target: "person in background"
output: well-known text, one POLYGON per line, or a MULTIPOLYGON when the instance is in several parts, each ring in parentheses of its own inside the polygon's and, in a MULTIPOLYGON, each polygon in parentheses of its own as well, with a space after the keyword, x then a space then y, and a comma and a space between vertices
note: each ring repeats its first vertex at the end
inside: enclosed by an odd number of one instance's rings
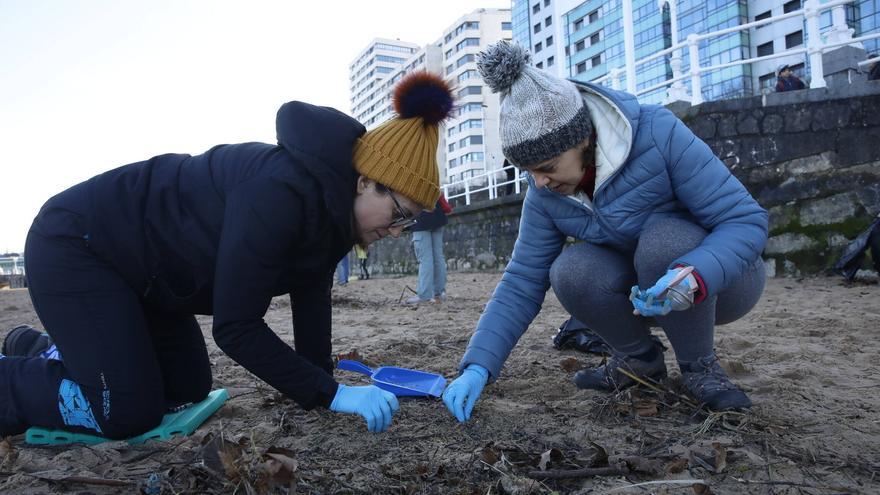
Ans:
POLYGON ((220 349, 249 371, 306 409, 319 408, 362 416, 371 432, 386 431, 399 404, 394 395, 375 386, 346 386, 333 379, 330 289, 335 265, 357 244, 365 247, 386 236, 399 237, 419 213, 434 206, 440 193, 436 158, 440 124, 453 110, 452 90, 442 78, 422 71, 403 78, 392 93, 396 117, 367 132, 361 124, 338 110, 295 101, 283 105, 276 116, 278 144, 248 143, 217 146, 200 155, 166 154, 103 173, 52 197, 40 210, 27 236, 27 274, 33 306, 62 359, 49 359, 35 343, 43 334, 35 328, 20 327, 6 336, 0 362, 0 436, 16 435, 32 425, 121 439, 139 435, 160 424, 165 413, 183 404, 202 401, 212 389, 212 370, 202 331, 194 315, 213 315, 213 338, 220 349), (291 300, 294 348, 273 332, 264 317, 273 297, 286 294, 291 300))
POLYGON ((368 260, 369 253, 368 252, 368 248, 360 245, 355 245, 355 251, 356 257, 358 261, 359 273, 359 279, 364 280, 369 279, 368 260))
POLYGON ((342 257, 342 258, 337 265, 336 269, 337 283, 338 286, 345 286, 348 284, 350 272, 350 266, 349 253, 342 257))
MULTIPOLYGON (((868 81, 880 80, 880 61, 876 61, 869 65, 867 77, 868 81)), ((876 54, 869 55, 868 58, 869 59, 877 58, 880 54, 876 54)))
POLYGON ((658 380, 667 376, 663 347, 651 337, 650 327, 660 325, 671 343, 686 391, 708 409, 723 410, 750 407, 750 398, 727 377, 714 352, 714 325, 735 321, 755 306, 764 288, 764 266, 761 255, 768 233, 768 215, 705 143, 696 137, 673 113, 660 105, 643 105, 632 95, 601 86, 560 79, 529 64, 529 52, 517 45, 502 41, 478 55, 478 69, 489 87, 500 94, 500 136, 504 157, 530 175, 512 258, 480 319, 459 364, 460 375, 444 390, 443 401, 458 421, 467 421, 485 384, 499 379, 504 362, 538 313, 550 286, 565 310, 601 337, 613 350, 606 364, 577 372, 573 380, 579 388, 609 392, 637 384, 629 375, 658 380), (563 250, 567 236, 580 241, 563 250))
POLYGON ((777 75, 777 82, 775 88, 776 92, 782 92, 805 89, 805 85, 803 81, 792 72, 791 68, 787 65, 780 65, 777 69, 776 73, 777 75))
POLYGON ((428 302, 436 303, 445 299, 446 281, 446 263, 443 251, 443 228, 447 223, 447 214, 452 212, 452 208, 441 193, 433 211, 422 213, 416 220, 415 226, 411 226, 413 247, 419 263, 418 293, 405 300, 406 304, 416 304, 428 302))

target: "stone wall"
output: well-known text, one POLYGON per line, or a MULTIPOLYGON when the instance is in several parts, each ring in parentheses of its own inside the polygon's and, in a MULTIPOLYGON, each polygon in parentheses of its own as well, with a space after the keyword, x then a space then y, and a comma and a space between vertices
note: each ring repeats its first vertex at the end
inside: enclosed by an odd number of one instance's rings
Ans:
MULTIPOLYGON (((834 90, 816 89, 705 103, 699 106, 671 105, 671 109, 701 138, 706 142, 770 213, 770 236, 764 254, 770 274, 795 276, 823 272, 833 264, 845 244, 867 226, 880 211, 880 81, 848 85, 834 90)), ((522 194, 457 207, 445 231, 445 250, 450 270, 490 269, 503 267, 508 260, 517 234, 522 194)), ((418 266, 412 250, 410 234, 397 239, 384 239, 371 249, 371 265, 377 273, 414 273, 418 266)))
POLYGON ((706 142, 770 213, 770 235, 764 254, 770 272, 785 275, 813 274, 825 271, 835 262, 843 246, 869 224, 880 211, 880 82, 863 82, 833 89, 817 89, 768 95, 745 99, 711 102, 695 107, 672 108, 695 133, 706 142))

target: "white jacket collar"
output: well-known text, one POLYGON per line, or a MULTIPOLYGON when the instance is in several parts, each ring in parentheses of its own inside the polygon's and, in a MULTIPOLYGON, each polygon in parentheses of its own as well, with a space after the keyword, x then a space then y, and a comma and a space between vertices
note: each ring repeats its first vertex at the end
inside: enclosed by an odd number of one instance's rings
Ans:
POLYGON ((618 106, 605 96, 584 85, 577 85, 590 112, 590 116, 597 136, 596 155, 596 179, 595 188, 597 188, 619 168, 623 165, 628 156, 633 143, 633 132, 631 123, 618 106))

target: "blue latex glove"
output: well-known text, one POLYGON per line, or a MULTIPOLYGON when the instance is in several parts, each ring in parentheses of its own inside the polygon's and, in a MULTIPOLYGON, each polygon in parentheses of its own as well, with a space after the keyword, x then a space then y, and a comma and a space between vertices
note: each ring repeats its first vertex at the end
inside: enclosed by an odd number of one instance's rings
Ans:
POLYGON ((489 373, 487 369, 477 364, 471 364, 466 367, 463 373, 448 386, 443 394, 443 400, 449 411, 456 417, 459 422, 464 422, 470 419, 472 411, 479 396, 489 377, 489 373))
MULTIPOLYGON (((649 317, 666 315, 673 310, 684 310, 689 308, 692 304, 677 304, 669 297, 660 297, 669 287, 669 285, 672 281, 680 272, 682 268, 669 269, 652 287, 642 291, 638 286, 632 286, 630 299, 638 315, 649 317)), ((676 284, 676 289, 683 294, 691 294, 697 287, 691 287, 687 278, 676 284)))
POLYGON ((398 410, 399 404, 395 395, 374 385, 364 386, 348 386, 340 384, 330 407, 331 411, 338 412, 360 414, 366 421, 369 432, 385 432, 391 424, 393 414, 398 410))

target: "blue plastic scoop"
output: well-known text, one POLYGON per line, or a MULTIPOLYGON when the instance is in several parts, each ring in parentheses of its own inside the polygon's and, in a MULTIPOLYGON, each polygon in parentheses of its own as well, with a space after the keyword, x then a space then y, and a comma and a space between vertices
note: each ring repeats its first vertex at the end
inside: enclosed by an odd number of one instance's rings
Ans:
POLYGON ((375 370, 360 362, 352 360, 341 360, 337 363, 339 369, 361 373, 370 376, 375 385, 398 396, 427 396, 440 397, 446 385, 446 381, 443 376, 422 371, 396 367, 383 366, 375 370))

